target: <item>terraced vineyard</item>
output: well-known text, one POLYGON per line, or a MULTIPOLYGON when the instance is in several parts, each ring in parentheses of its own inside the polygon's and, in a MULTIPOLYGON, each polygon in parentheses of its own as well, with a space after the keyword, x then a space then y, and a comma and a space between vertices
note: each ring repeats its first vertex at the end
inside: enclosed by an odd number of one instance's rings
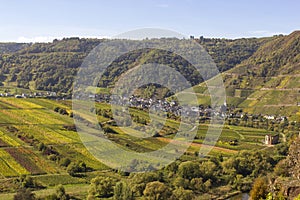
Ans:
MULTIPOLYGON (((74 120, 70 114, 72 111, 70 100, 61 101, 38 98, 29 98, 23 99, 2 97, 0 100, 0 181, 14 185, 14 180, 21 175, 30 175, 40 183, 48 188, 45 193, 53 190, 52 187, 61 183, 67 185, 71 188, 77 188, 81 183, 85 189, 89 181, 96 176, 102 173, 109 174, 116 176, 116 173, 109 170, 109 168, 97 160, 84 146, 74 128, 74 120), (73 177, 68 174, 67 167, 62 162, 67 159, 74 164, 82 161, 86 164, 88 171, 84 172, 83 177, 73 177), (57 108, 63 109, 67 112, 62 114, 54 110, 57 108), (12 178, 11 181, 4 181, 8 178, 12 178)), ((139 152, 143 152, 154 151, 163 147, 170 142, 174 142, 173 139, 181 123, 173 119, 167 119, 165 124, 160 132, 161 136, 157 137, 140 138, 138 137, 145 134, 145 128, 135 129, 131 127, 116 126, 111 117, 98 114, 97 117, 99 122, 109 131, 107 136, 110 140, 127 149, 139 152)), ((210 151, 209 156, 214 157, 222 156, 227 157, 236 154, 241 150, 254 150, 269 148, 263 145, 264 134, 273 132, 261 129, 242 127, 229 125, 225 125, 216 143, 215 147, 210 151), (230 141, 237 141, 237 144, 232 145, 230 141)), ((202 144, 206 136, 208 128, 208 123, 202 123, 198 128, 197 134, 194 141, 188 149, 186 153, 180 158, 183 160, 200 160, 204 158, 195 156, 200 149, 211 148, 202 144)), ((131 115, 136 117, 145 121, 150 121, 149 114, 145 111, 138 109, 130 108, 131 115)), ((110 110, 110 105, 103 103, 96 103, 96 109, 110 110)), ((13 194, 0 194, 0 198, 12 198, 13 194)), ((151 116, 152 119, 161 120, 159 116, 151 116)), ((8 193, 7 186, 3 186, 8 193)))
POLYGON ((1 159, 0 163, 1 175, 4 177, 17 176, 23 174, 29 174, 29 172, 18 162, 12 157, 9 153, 2 149, 0 149, 0 159, 1 159))
MULTIPOLYGON (((2 154, 1 158, 4 160, 0 169, 0 174, 5 177, 12 176, 16 176, 20 174, 54 174, 58 172, 64 172, 64 169, 60 167, 54 162, 47 158, 51 154, 43 153, 37 150, 37 144, 41 143, 55 149, 56 153, 69 158, 74 161, 82 160, 90 167, 96 170, 106 169, 106 167, 94 158, 85 148, 81 142, 78 134, 74 131, 63 128, 64 125, 73 125, 73 119, 67 115, 62 115, 53 111, 53 107, 59 107, 71 112, 71 101, 57 101, 53 100, 32 98, 33 99, 0 98, 0 117, 1 121, 0 130, 0 145, 2 154)), ((215 149, 210 153, 215 154, 223 154, 234 153, 234 150, 252 149, 263 148, 262 141, 264 135, 267 131, 247 128, 240 128, 232 126, 226 126, 223 130, 217 143, 215 149), (233 140, 239 140, 239 145, 233 146, 228 143, 233 140)), ((158 149, 167 144, 170 141, 154 138, 143 140, 134 139, 134 135, 144 134, 143 133, 126 127, 122 127, 123 130, 135 133, 130 135, 124 133, 117 127, 110 125, 106 125, 119 134, 111 135, 112 140, 125 146, 130 145, 133 149, 140 150, 144 148, 153 150, 158 149)), ((198 144, 201 144, 206 135, 207 125, 203 124, 198 129, 197 137, 194 142, 198 144)), ((168 119, 166 124, 165 133, 171 130, 176 130, 180 122, 168 119)), ((142 118, 147 118, 148 114, 140 110, 132 110, 131 113, 142 118)), ((195 145, 189 148, 189 152, 193 152, 199 150, 200 146, 195 145)), ((109 109, 108 104, 97 104, 97 108, 109 109)), ((109 121, 109 119, 99 115, 98 119, 103 122, 109 121)), ((170 139, 173 137, 171 133, 166 137, 170 139)))
POLYGON ((18 176, 21 174, 43 174, 47 173, 54 174, 59 172, 63 172, 65 171, 54 162, 47 158, 48 153, 43 153, 37 150, 37 145, 41 143, 54 149, 59 154, 64 156, 67 155, 73 161, 82 160, 90 167, 94 169, 102 169, 106 167, 100 163, 91 155, 89 153, 80 142, 80 140, 76 132, 64 129, 63 125, 73 125, 73 119, 66 115, 59 114, 53 111, 54 106, 59 106, 68 110, 70 110, 70 102, 67 103, 44 99, 28 99, 6 98, 0 98, 0 117, 1 121, 0 128, 0 155, 1 161, 0 174, 4 177, 18 176))

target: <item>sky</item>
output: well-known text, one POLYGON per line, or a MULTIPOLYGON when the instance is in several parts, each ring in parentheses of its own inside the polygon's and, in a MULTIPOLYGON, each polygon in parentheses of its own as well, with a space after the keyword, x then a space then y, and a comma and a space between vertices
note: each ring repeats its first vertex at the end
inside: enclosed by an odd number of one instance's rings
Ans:
POLYGON ((95 38, 112 37, 120 33, 142 28, 156 28, 172 30, 187 36, 192 35, 196 37, 202 36, 206 37, 229 38, 254 37, 260 37, 271 36, 277 34, 287 34, 300 29, 300 0, 294 0, 209 0, 205 1, 201 0, 104 0, 46 0, 0 0, 1 9, 0 14, 0 41, 6 42, 10 41, 17 42, 44 42, 51 41, 56 38, 70 37, 74 36, 79 37, 91 37, 95 38))

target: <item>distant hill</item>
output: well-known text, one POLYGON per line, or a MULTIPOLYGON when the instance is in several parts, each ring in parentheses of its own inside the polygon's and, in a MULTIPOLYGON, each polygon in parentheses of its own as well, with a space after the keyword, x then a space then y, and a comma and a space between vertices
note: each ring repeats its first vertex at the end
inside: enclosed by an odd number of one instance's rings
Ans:
MULTIPOLYGON (((19 51, 8 51, 0 57, 0 84, 7 86, 12 86, 35 90, 43 90, 67 93, 71 93, 73 80, 78 68, 81 64, 83 60, 93 48, 97 46, 103 40, 97 39, 66 38, 61 40, 55 40, 51 43, 21 44, 15 44, 20 46, 19 51)), ((233 67, 249 57, 265 42, 265 39, 239 39, 235 40, 219 39, 210 39, 201 37, 195 40, 203 46, 213 58, 221 72, 225 71, 233 67)), ((146 50, 141 52, 134 52, 130 55, 126 55, 112 64, 99 85, 103 87, 110 87, 117 80, 119 76, 129 68, 139 64, 151 62, 151 60, 160 59, 156 53, 150 50, 146 50)), ((195 74, 193 69, 188 63, 173 57, 163 56, 163 62, 171 65, 178 70, 194 85, 199 84, 202 80, 199 74, 195 74)))
POLYGON ((16 52, 22 49, 30 46, 32 44, 22 43, 0 43, 0 54, 7 53, 11 53, 16 52))
POLYGON ((0 59, 0 73, 1 75, 0 80, 4 86, 12 86, 35 90, 43 90, 61 92, 70 92, 70 88, 72 88, 72 84, 73 78, 84 57, 96 46, 98 45, 101 40, 95 39, 90 39, 68 38, 69 39, 55 40, 51 43, 39 43, 33 44, 16 52, 5 54, 2 55, 0 59))

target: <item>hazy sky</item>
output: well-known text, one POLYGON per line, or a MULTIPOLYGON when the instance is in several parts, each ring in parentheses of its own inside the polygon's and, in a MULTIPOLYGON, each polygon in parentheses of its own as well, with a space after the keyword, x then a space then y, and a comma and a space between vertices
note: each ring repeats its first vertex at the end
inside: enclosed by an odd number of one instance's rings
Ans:
POLYGON ((205 1, 199 0, 105 0, 33 0, 0 0, 1 6, 0 16, 1 20, 0 33, 0 41, 34 42, 37 41, 50 41, 56 38, 75 36, 86 37, 110 37, 120 33, 140 28, 160 28, 173 30, 188 36, 190 35, 210 37, 232 38, 243 37, 255 37, 269 36, 280 33, 287 34, 295 30, 300 29, 300 1, 296 0, 251 0, 247 1, 237 0, 209 0, 205 1))

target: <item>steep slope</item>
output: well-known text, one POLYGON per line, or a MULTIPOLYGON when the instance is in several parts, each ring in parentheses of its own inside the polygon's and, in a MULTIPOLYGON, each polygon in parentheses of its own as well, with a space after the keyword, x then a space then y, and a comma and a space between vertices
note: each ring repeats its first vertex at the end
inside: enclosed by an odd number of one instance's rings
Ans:
POLYGON ((287 36, 278 36, 261 47, 250 57, 239 65, 224 73, 224 78, 227 89, 227 94, 231 99, 234 98, 236 102, 228 102, 234 104, 239 107, 243 108, 247 112, 281 115, 286 115, 299 120, 300 110, 297 105, 300 100, 299 94, 300 90, 300 32, 296 31, 287 36))
POLYGON ((244 38, 232 40, 229 39, 207 38, 200 37, 199 39, 195 39, 199 44, 203 46, 210 55, 214 61, 217 65, 220 72, 223 72, 229 70, 248 58, 256 52, 258 48, 268 41, 273 39, 272 37, 268 38, 244 38))

